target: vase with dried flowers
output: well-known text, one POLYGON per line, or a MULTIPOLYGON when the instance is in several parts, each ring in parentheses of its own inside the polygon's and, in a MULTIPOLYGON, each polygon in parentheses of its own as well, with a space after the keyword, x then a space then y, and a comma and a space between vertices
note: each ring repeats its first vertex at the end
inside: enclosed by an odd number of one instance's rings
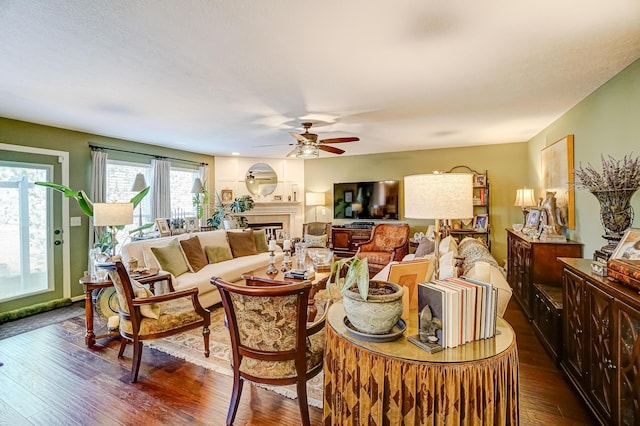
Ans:
POLYGON ((600 218, 605 230, 603 237, 609 242, 601 250, 609 255, 614 251, 617 244, 626 230, 632 225, 634 213, 631 203, 632 196, 640 187, 640 157, 634 158, 630 155, 625 155, 622 160, 617 160, 610 156, 601 155, 602 171, 597 171, 590 163, 585 167, 581 166, 575 169, 576 187, 580 189, 586 189, 594 195, 600 204, 600 218))

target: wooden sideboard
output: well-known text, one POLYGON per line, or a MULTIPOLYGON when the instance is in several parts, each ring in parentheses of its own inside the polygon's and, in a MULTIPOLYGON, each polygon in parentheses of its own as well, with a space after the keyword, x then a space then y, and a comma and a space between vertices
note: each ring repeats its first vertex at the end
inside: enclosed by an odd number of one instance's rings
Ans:
POLYGON ((368 241, 371 235, 372 228, 359 228, 337 227, 331 227, 331 238, 334 252, 337 257, 349 257, 355 255, 357 248, 357 244, 368 241))
POLYGON ((591 272, 589 259, 562 259, 564 284, 563 293, 563 351, 560 367, 594 414, 602 424, 621 425, 636 425, 640 423, 640 298, 637 291, 591 272))

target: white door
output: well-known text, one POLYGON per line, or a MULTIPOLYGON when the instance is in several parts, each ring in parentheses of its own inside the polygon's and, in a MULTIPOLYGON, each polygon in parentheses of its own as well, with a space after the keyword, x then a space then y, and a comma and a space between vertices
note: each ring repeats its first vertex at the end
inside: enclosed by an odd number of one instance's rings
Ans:
MULTIPOLYGON (((20 152, 13 150, 12 146, 0 145, 0 313, 35 304, 68 297, 68 288, 65 290, 64 257, 63 201, 60 195, 54 195, 53 190, 33 184, 39 181, 63 183, 63 169, 60 155, 49 155, 46 150, 31 149, 32 152, 20 152)), ((27 148, 21 147, 21 151, 27 148)))

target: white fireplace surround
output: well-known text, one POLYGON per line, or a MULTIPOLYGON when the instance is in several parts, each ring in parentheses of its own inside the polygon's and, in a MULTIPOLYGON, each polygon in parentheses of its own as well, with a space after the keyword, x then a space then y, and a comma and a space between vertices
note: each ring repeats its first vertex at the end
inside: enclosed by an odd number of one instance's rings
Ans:
POLYGON ((241 216, 245 216, 250 224, 272 223, 277 222, 282 223, 284 231, 292 238, 301 237, 302 227, 302 206, 300 202, 255 202, 253 209, 247 212, 243 212, 241 216))

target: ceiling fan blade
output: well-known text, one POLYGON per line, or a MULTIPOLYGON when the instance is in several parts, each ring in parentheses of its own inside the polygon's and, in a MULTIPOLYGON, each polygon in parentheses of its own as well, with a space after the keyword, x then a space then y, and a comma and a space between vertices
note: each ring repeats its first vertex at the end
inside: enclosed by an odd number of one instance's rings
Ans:
POLYGON ((345 152, 344 150, 330 146, 322 145, 319 144, 318 147, 321 150, 336 154, 341 154, 345 152))
POLYGON ((253 146, 253 148, 266 147, 280 146, 287 145, 294 145, 291 143, 281 143, 277 144, 273 144, 261 145, 253 146))
POLYGON ((289 152, 286 156, 286 158, 291 158, 295 157, 297 149, 298 148, 295 148, 289 152))
POLYGON ((304 143, 308 143, 309 141, 303 136, 299 134, 291 132, 289 132, 290 135, 300 142, 304 143))
POLYGON ((357 137, 342 137, 340 138, 333 138, 320 140, 320 143, 336 143, 353 142, 361 140, 357 137))

